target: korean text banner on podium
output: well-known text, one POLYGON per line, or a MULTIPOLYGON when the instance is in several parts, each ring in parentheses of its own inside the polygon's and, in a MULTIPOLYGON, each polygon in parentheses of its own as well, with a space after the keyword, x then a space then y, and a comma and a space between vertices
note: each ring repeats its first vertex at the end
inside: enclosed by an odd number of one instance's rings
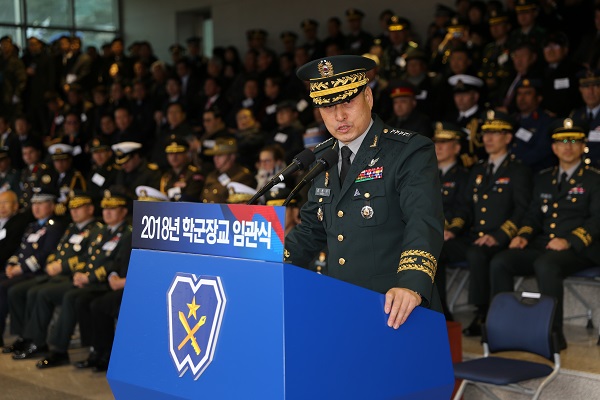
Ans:
POLYGON ((281 262, 283 258, 285 207, 250 206, 234 204, 205 204, 200 208, 195 203, 176 203, 142 202, 137 201, 134 208, 133 223, 133 248, 221 256, 266 261, 281 262))

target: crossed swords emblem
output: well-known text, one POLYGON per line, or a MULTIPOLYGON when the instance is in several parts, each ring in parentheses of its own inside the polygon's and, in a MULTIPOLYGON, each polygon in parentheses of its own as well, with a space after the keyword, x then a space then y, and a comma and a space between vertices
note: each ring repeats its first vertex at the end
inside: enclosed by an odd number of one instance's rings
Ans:
POLYGON ((206 316, 202 316, 196 325, 191 329, 183 311, 179 311, 179 318, 187 334, 187 335, 181 342, 178 347, 178 350, 181 350, 185 344, 190 340, 193 348, 194 348, 196 355, 200 354, 201 350, 197 342, 195 335, 199 328, 205 324, 206 320, 206 316))

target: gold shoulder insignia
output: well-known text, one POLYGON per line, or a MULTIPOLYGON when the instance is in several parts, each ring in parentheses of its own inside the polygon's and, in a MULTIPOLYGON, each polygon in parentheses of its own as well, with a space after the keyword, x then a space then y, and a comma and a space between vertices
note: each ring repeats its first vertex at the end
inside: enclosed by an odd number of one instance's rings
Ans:
POLYGON ((315 150, 321 147, 322 146, 326 146, 328 142, 329 143, 330 143, 335 139, 332 137, 320 143, 315 146, 315 150))
POLYGON ((40 164, 40 168, 43 169, 48 169, 48 166, 45 164, 40 164))
POLYGON ((189 166, 188 164, 188 170, 193 171, 191 172, 196 172, 200 170, 195 166, 190 164, 189 166))
POLYGON ((158 170, 159 168, 159 166, 157 164, 153 163, 149 163, 147 164, 149 169, 152 170, 158 170))

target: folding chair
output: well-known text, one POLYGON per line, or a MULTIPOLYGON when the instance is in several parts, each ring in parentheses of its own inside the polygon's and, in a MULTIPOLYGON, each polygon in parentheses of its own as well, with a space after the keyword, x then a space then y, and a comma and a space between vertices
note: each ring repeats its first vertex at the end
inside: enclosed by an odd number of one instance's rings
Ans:
POLYGON ((463 380, 454 398, 456 400, 461 398, 467 385, 473 384, 493 399, 500 400, 489 388, 499 388, 532 396, 534 400, 538 399, 542 390, 556 377, 560 369, 560 356, 556 349, 556 339, 551 332, 553 318, 557 302, 553 297, 532 293, 500 293, 493 298, 488 314, 482 337, 484 357, 459 363, 454 366, 455 378, 463 380), (519 351, 539 355, 553 362, 553 367, 542 363, 491 356, 490 354, 504 351, 519 351), (544 378, 536 389, 525 387, 519 383, 538 378, 544 378))
MULTIPOLYGON (((577 285, 595 286, 600 288, 600 266, 588 268, 578 272, 568 277, 564 281, 564 286, 574 297, 578 302, 584 306, 585 310, 584 314, 578 314, 564 317, 565 320, 587 317, 587 328, 592 329, 594 328, 592 320, 593 318, 592 311, 592 307, 581 294, 577 289, 577 285)), ((600 345, 600 329, 599 331, 598 345, 600 345)))

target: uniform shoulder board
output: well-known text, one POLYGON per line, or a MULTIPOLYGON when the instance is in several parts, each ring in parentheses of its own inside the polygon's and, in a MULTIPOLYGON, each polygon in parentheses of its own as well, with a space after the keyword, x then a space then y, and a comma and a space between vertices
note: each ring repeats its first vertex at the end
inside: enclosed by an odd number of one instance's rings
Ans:
POLYGON ((597 174, 600 174, 600 169, 597 168, 592 166, 586 166, 586 169, 588 169, 593 172, 597 174))
POLYGON ((190 164, 189 166, 188 164, 188 170, 192 171, 193 172, 197 172, 198 170, 199 169, 195 166, 190 164))
POLYGON ((325 147, 329 144, 333 145, 334 138, 332 137, 320 143, 315 146, 314 150, 320 149, 320 148, 325 146, 325 147))
POLYGON ((541 175, 546 174, 551 172, 556 168, 554 167, 551 167, 544 169, 538 172, 540 173, 537 174, 541 175))
POLYGON ((107 168, 107 171, 111 171, 113 169, 113 165, 109 165, 107 168))
POLYGON ((149 163, 147 164, 149 169, 152 170, 159 170, 159 166, 157 164, 153 163, 149 163))
POLYGON ((48 166, 47 165, 42 163, 41 165, 40 163, 40 168, 43 169, 48 169, 48 166))
POLYGON ((396 140, 406 143, 414 136, 418 134, 414 131, 399 129, 394 129, 384 128, 382 132, 383 132, 383 137, 386 138, 396 140))

